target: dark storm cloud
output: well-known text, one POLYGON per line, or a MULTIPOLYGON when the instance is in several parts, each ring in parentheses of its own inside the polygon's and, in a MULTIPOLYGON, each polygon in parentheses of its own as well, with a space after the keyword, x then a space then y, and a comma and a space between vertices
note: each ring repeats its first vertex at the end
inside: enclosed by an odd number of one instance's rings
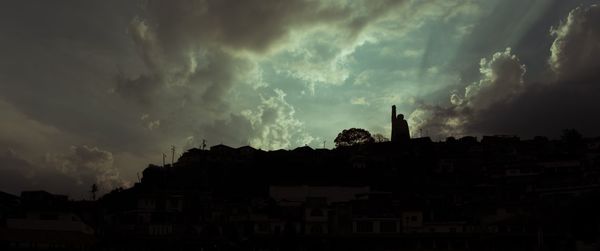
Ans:
POLYGON ((48 166, 54 168, 60 172, 72 178, 76 181, 76 185, 83 186, 88 186, 94 183, 105 189, 110 189, 115 187, 121 183, 119 176, 119 172, 114 166, 114 161, 112 153, 93 147, 84 145, 80 146, 72 146, 71 150, 68 154, 52 155, 46 155, 44 162, 48 166))
POLYGON ((190 0, 173 2, 161 1, 149 1, 146 9, 148 21, 153 24, 161 44, 168 48, 179 48, 187 46, 189 42, 197 43, 202 45, 213 44, 236 49, 246 49, 259 52, 269 50, 273 43, 283 39, 291 30, 321 23, 337 25, 349 30, 351 34, 356 34, 367 25, 370 21, 391 10, 396 6, 404 2, 403 0, 361 1, 344 2, 340 1, 330 1, 326 2, 306 0, 291 0, 287 1, 271 0, 250 0, 246 1, 224 0, 209 0, 197 1, 190 0))
POLYGON ((124 184, 119 175, 119 171, 113 166, 113 157, 111 153, 106 151, 101 150, 96 147, 90 147, 85 146, 72 146, 69 154, 47 155, 42 160, 27 160, 14 151, 10 150, 0 154, 0 161, 3 163, 0 166, 1 177, 0 175, 0 190, 8 191, 14 193, 20 192, 19 189, 38 189, 42 188, 52 192, 69 194, 78 197, 86 194, 92 184, 97 184, 103 192, 124 184))
MULTIPOLYGON (((113 162, 101 162, 97 159, 76 163, 72 157, 82 153, 71 150, 70 146, 92 145, 122 154, 137 155, 147 150, 147 144, 138 143, 153 137, 147 137, 136 127, 137 115, 132 118, 131 113, 136 111, 111 95, 106 91, 113 87, 116 69, 121 65, 126 70, 134 70, 137 61, 129 51, 126 30, 136 6, 135 2, 111 1, 82 2, 78 1, 26 1, 5 1, 0 8, 0 109, 4 121, 0 124, 1 182, 0 190, 20 191, 26 189, 47 189, 53 192, 65 193, 80 197, 79 189, 85 194, 91 181, 106 184, 105 188, 121 182, 122 177, 113 162), (66 158, 70 160, 71 169, 59 168, 66 158)), ((119 167, 125 173, 129 173, 125 167, 143 168, 145 161, 128 163, 119 167)), ((90 147, 90 152, 95 151, 96 147, 90 147)), ((132 180, 130 175, 124 179, 132 180)))
MULTIPOLYGON (((126 27, 136 4, 118 1, 89 2, 73 1, 60 2, 40 1, 10 1, 3 4, 0 10, 0 53, 3 57, 0 61, 0 98, 14 106, 17 112, 22 113, 24 117, 41 125, 54 128, 67 136, 51 139, 57 142, 64 141, 66 146, 81 143, 76 141, 85 138, 87 143, 115 146, 121 145, 121 140, 134 141, 141 136, 134 131, 128 132, 131 121, 127 119, 130 108, 106 94, 107 90, 112 88, 115 72, 119 63, 128 66, 136 63, 122 38, 126 38, 126 27), (113 134, 121 134, 120 138, 106 137, 113 134), (115 4, 120 8, 114 8, 109 4, 115 4)), ((33 147, 37 144, 26 138, 18 143, 33 147)), ((60 149, 56 147, 48 147, 47 150, 60 149)))
POLYGON ((21 189, 25 188, 30 189, 32 186, 32 181, 30 178, 33 174, 34 170, 36 169, 35 166, 24 160, 18 157, 14 151, 7 151, 0 154, 0 161, 3 163, 0 166, 0 171, 3 175, 0 175, 0 190, 12 193, 19 193, 21 189))
POLYGON ((288 34, 293 30, 308 29, 315 25, 326 24, 347 31, 347 39, 350 43, 369 22, 378 18, 405 1, 400 0, 380 1, 375 2, 359 1, 348 3, 332 1, 325 4, 318 1, 293 0, 289 1, 209 1, 148 1, 144 8, 144 14, 132 21, 129 30, 132 38, 149 72, 145 76, 133 77, 128 81, 120 81, 116 90, 127 97, 131 95, 138 99, 147 100, 146 95, 160 87, 156 82, 169 85, 187 85, 192 84, 202 86, 208 91, 204 98, 218 98, 230 89, 235 76, 242 76, 252 67, 247 59, 236 55, 240 50, 259 54, 271 51, 286 40, 288 34))
POLYGON ((268 49, 272 42, 279 39, 288 31, 288 26, 303 20, 303 13, 314 10, 319 6, 317 2, 308 3, 304 1, 291 0, 293 1, 181 1, 174 2, 156 1, 149 1, 147 7, 147 17, 149 22, 157 24, 153 27, 158 35, 158 40, 168 50, 190 46, 189 43, 197 43, 205 46, 209 43, 222 45, 234 48, 246 48, 251 50, 262 51, 268 49))
POLYGON ((563 128, 581 125, 584 133, 597 131, 599 120, 578 111, 598 112, 597 87, 598 32, 596 8, 581 7, 567 20, 565 8, 581 1, 540 0, 374 1, 260 0, 102 1, 24 1, 3 2, 0 14, 0 110, 7 123, 0 123, 0 162, 9 164, 0 166, 0 191, 14 187, 67 191, 89 191, 89 183, 96 182, 107 188, 132 180, 148 162, 160 162, 162 154, 175 144, 178 151, 200 146, 204 138, 209 146, 221 143, 236 146, 248 144, 265 149, 294 147, 327 139, 351 123, 362 123, 382 131, 388 120, 386 115, 390 103, 412 107, 414 99, 444 95, 445 105, 421 104, 414 117, 430 134, 439 128, 439 134, 514 133, 530 135, 555 133, 563 128), (347 84, 359 72, 371 86, 347 84), (448 93, 447 88, 457 82, 462 82, 461 91, 448 93), (415 70, 408 61, 416 61, 415 70), (456 54, 457 60, 446 62, 456 54))
MULTIPOLYGON (((0 11, 0 109, 5 119, 12 122, 0 124, 0 151, 11 151, 14 165, 37 171, 25 181, 10 184, 37 184, 41 187, 49 187, 55 183, 87 186, 89 182, 115 184, 115 168, 119 178, 133 180, 136 172, 150 162, 147 156, 158 156, 172 144, 182 148, 184 141, 208 138, 211 145, 220 142, 235 145, 259 142, 265 147, 288 146, 306 137, 301 124, 294 116, 294 107, 285 100, 283 91, 274 92, 262 79, 258 61, 292 42, 289 35, 317 27, 344 31, 344 41, 350 43, 373 21, 391 11, 405 1, 333 1, 324 3, 320 1, 112 1, 83 2, 78 1, 23 1, 4 2, 0 11), (113 160, 92 165, 77 156, 86 148, 89 152, 102 151, 114 153, 113 160)), ((8 172, 23 178, 12 166, 8 172)))
POLYGON ((347 43, 351 43, 369 23, 385 15, 405 1, 373 1, 331 2, 294 0, 290 1, 148 1, 143 8, 144 12, 132 20, 129 26, 129 34, 146 69, 144 73, 136 75, 119 74, 115 90, 121 97, 133 100, 155 121, 160 121, 160 130, 181 133, 169 135, 178 138, 215 138, 217 143, 234 136, 238 138, 225 141, 235 145, 244 142, 267 148, 291 146, 295 142, 304 142, 308 138, 299 128, 303 125, 293 116, 293 107, 284 100, 285 93, 279 89, 273 96, 263 81, 257 61, 277 51, 281 46, 298 41, 290 41, 289 36, 293 31, 297 34, 320 25, 343 31, 347 43), (264 116, 265 100, 273 99, 280 101, 269 105, 270 109, 291 111, 274 113, 277 118, 259 121, 256 117, 264 116), (256 108, 243 107, 247 114, 243 117, 235 100, 243 92, 247 103, 256 108), (215 121, 225 122, 224 126, 214 126, 215 121), (235 122, 241 118, 248 120, 235 122))
POLYGON ((600 118, 596 115, 600 110, 600 100, 596 99, 600 91, 600 71, 598 59, 600 58, 600 28, 596 25, 600 19, 600 5, 590 5, 572 10, 569 15, 558 27, 552 28, 551 34, 554 36, 547 67, 551 69, 555 80, 542 82, 524 82, 525 66, 521 64, 517 56, 508 51, 494 54, 488 65, 482 60, 481 69, 481 80, 466 87, 464 95, 452 94, 450 106, 435 106, 424 104, 414 112, 411 118, 416 126, 432 132, 438 132, 437 137, 466 135, 495 134, 515 134, 529 137, 537 135, 557 135, 562 129, 574 127, 591 136, 599 135, 600 118))

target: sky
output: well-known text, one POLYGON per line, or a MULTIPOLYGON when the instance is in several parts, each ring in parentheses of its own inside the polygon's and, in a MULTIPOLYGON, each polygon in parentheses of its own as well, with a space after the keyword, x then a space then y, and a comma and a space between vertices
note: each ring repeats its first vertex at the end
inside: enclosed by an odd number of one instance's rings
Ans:
POLYGON ((344 129, 356 127, 389 136, 391 105, 395 105, 408 121, 413 137, 428 136, 437 141, 450 136, 506 134, 529 138, 539 135, 557 138, 563 129, 573 128, 590 137, 600 135, 600 2, 590 0, 261 0, 89 1, 67 0, 10 0, 1 2, 0 18, 0 190, 15 193, 25 190, 42 189, 79 198, 87 196, 91 184, 98 183, 101 191, 131 186, 149 163, 162 164, 162 155, 175 146, 177 155, 192 147, 221 144, 237 147, 247 145, 266 150, 295 148, 304 145, 333 148, 333 138, 344 129))

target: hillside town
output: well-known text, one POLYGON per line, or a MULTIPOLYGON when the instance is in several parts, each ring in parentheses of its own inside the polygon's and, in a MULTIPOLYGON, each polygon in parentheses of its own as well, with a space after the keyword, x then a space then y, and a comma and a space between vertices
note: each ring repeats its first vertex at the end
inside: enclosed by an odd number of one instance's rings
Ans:
POLYGON ((265 151, 248 146, 235 148, 220 144, 215 146, 189 149, 173 164, 147 166, 136 184, 129 188, 118 188, 95 200, 69 200, 66 196, 40 191, 24 191, 19 196, 0 192, 0 250, 187 250, 193 247, 197 250, 599 250, 600 233, 600 138, 584 138, 574 130, 565 130, 561 139, 553 140, 542 137, 524 140, 516 136, 498 135, 494 136, 451 138, 436 143, 427 137, 411 138, 405 121, 393 107, 391 141, 343 145, 333 149, 315 149, 305 146, 290 150, 265 151))

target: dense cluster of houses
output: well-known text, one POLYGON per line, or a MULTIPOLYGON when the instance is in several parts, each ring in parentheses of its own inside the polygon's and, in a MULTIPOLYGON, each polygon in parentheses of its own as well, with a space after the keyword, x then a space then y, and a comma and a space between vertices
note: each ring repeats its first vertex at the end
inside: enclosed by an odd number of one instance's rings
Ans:
POLYGON ((387 142, 332 149, 313 149, 307 146, 291 150, 265 151, 246 146, 238 148, 216 145, 207 150, 194 148, 187 151, 172 165, 159 166, 151 165, 146 168, 140 181, 130 188, 114 190, 96 201, 70 201, 65 197, 38 191, 23 192, 20 197, 1 194, 0 249, 65 248, 76 250, 147 250, 182 249, 192 246, 200 250, 598 250, 600 235, 600 139, 574 139, 550 140, 540 137, 528 140, 507 136, 488 136, 478 140, 472 137, 434 142, 427 138, 412 139, 408 142, 387 142))

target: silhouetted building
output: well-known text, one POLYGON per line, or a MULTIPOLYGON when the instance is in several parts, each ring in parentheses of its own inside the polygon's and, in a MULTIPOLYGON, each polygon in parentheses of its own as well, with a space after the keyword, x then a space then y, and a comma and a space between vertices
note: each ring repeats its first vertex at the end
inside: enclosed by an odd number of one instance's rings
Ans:
POLYGON ((434 142, 429 137, 410 138, 407 122, 392 106, 392 141, 331 149, 315 149, 305 146, 290 150, 265 151, 247 146, 236 148, 218 144, 207 150, 197 148, 186 151, 169 169, 151 164, 143 171, 141 181, 130 188, 114 190, 97 201, 72 203, 67 197, 40 191, 23 192, 21 197, 0 194, 0 235, 0 250, 38 247, 104 250, 186 250, 191 248, 199 250, 522 250, 584 250, 597 247, 600 239, 600 139, 585 139, 580 150, 567 142, 537 138, 523 141, 515 136, 484 136, 480 142, 476 137, 449 138, 444 142, 434 142))
POLYGON ((5 214, 9 212, 18 206, 20 202, 20 198, 17 196, 8 193, 2 192, 0 190, 0 221, 4 218, 5 214))
POLYGON ((407 142, 410 138, 409 128, 407 122, 404 118, 403 114, 396 114, 396 107, 394 104, 392 107, 391 125, 392 125, 391 141, 396 143, 399 142, 407 142))
POLYGON ((96 239, 94 235, 95 231, 78 216, 73 211, 74 206, 68 200, 67 196, 63 195, 56 195, 43 191, 26 191, 21 194, 21 203, 15 212, 7 217, 3 226, 0 226, 0 250, 41 250, 53 249, 68 250, 90 250, 95 243, 96 239))

